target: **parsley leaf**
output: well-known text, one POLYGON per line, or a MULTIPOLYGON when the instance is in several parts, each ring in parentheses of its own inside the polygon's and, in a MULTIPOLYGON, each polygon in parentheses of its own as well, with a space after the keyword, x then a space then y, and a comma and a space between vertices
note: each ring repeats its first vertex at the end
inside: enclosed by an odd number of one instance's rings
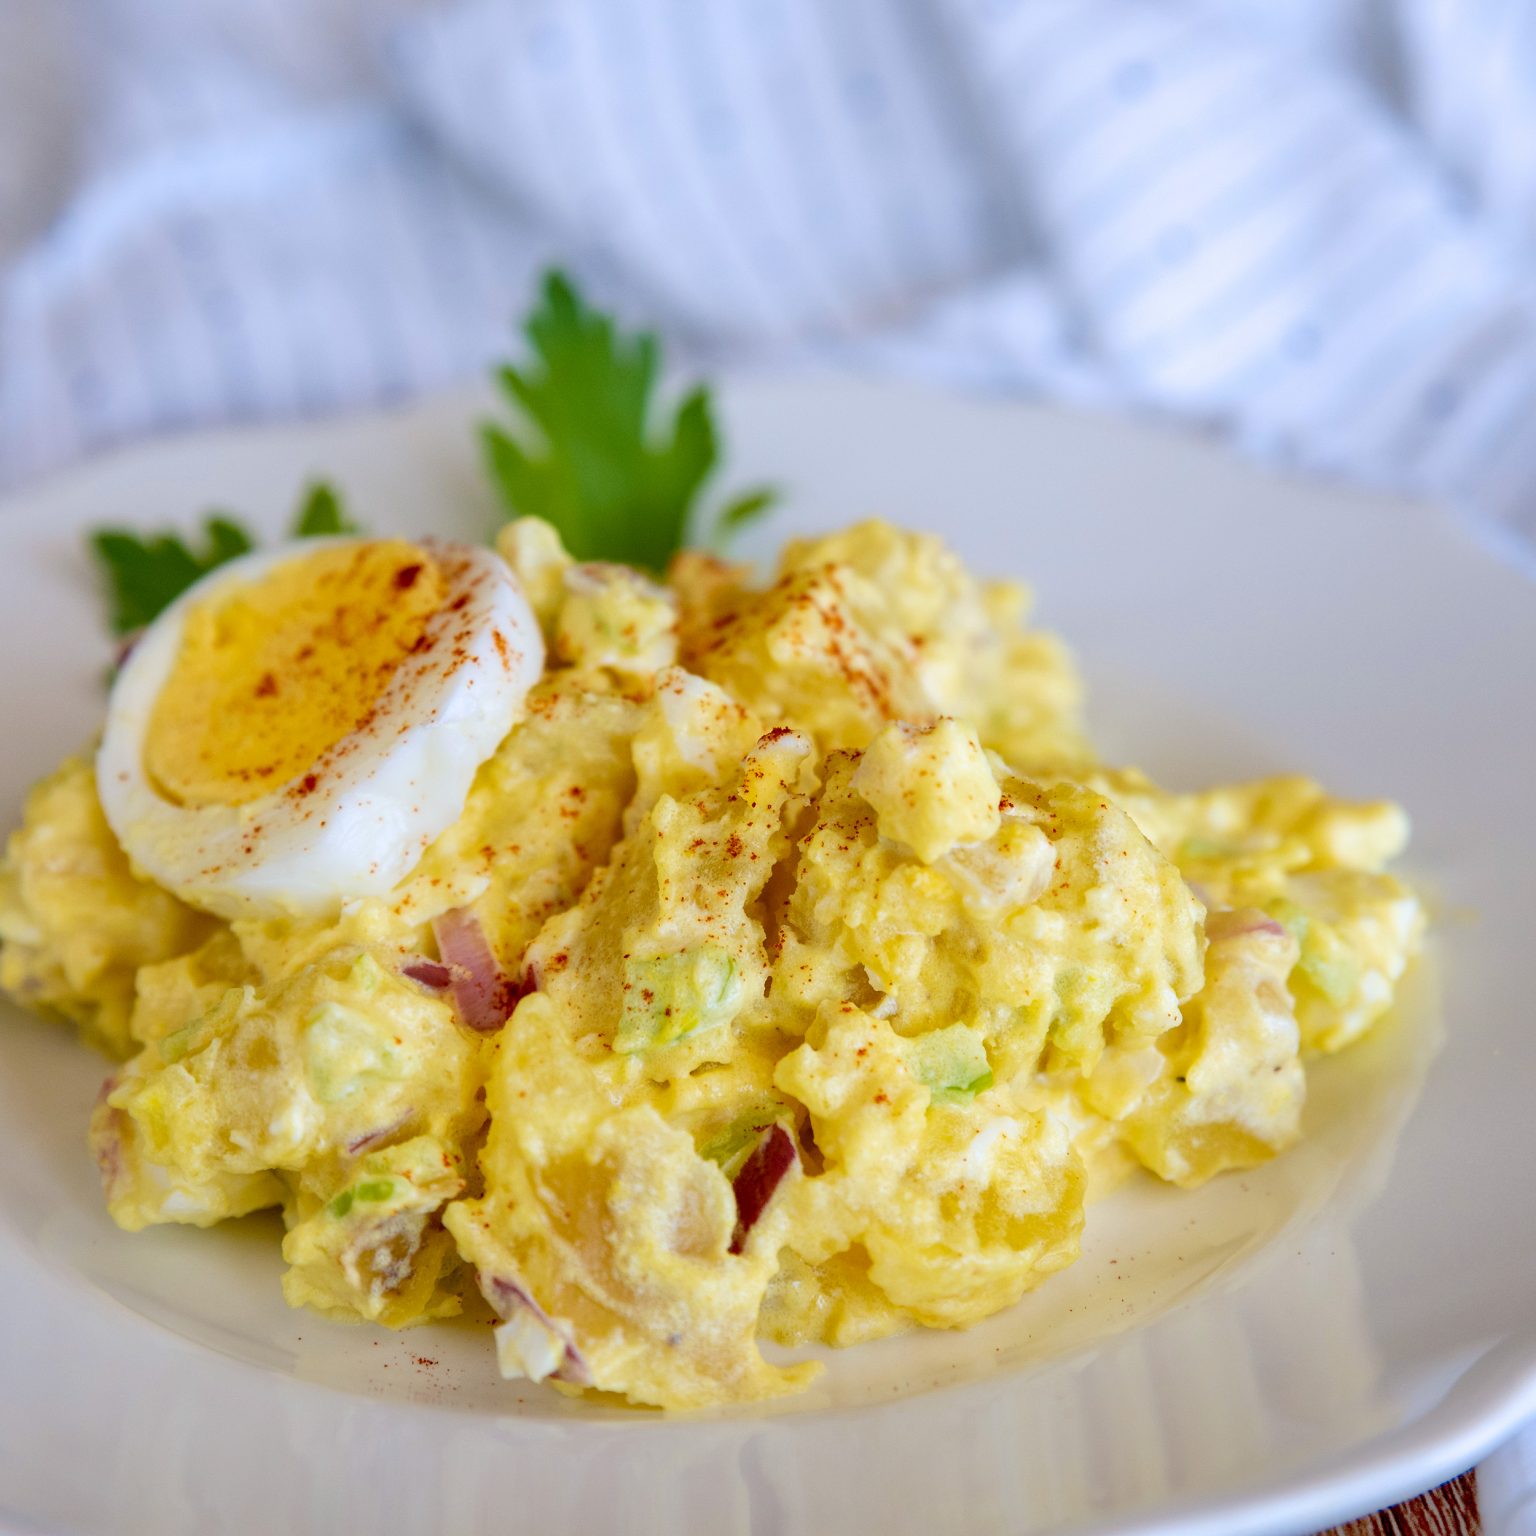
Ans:
POLYGON ((779 498, 779 491, 771 486, 760 486, 738 495, 721 510, 715 521, 713 540, 717 545, 724 545, 742 528, 765 514, 779 498))
MULTIPOLYGON (((142 537, 128 529, 98 529, 89 536, 89 545, 106 580, 111 603, 110 622, 114 634, 125 637, 144 628, 187 589, 213 569, 255 548, 249 531, 227 516, 216 512, 204 517, 201 548, 167 532, 142 537)), ((362 530, 348 517, 338 494, 328 482, 318 481, 309 486, 290 527, 293 538, 359 534, 362 530)))
POLYGON ((362 530, 347 514, 337 491, 327 481, 315 481, 309 486, 292 525, 292 535, 299 538, 361 534, 362 530))
POLYGON ((128 530, 104 529, 91 533, 89 543, 106 576, 111 601, 110 626, 121 637, 143 628, 208 571, 254 548, 251 538, 239 524, 216 514, 208 516, 203 523, 203 547, 195 549, 173 534, 156 534, 143 539, 128 530))
MULTIPOLYGON (((552 270, 543 279, 540 301, 525 326, 533 357, 521 368, 506 365, 499 372, 500 383, 522 419, 520 434, 486 422, 481 431, 488 471, 510 515, 537 515, 552 523, 576 558, 622 561, 659 572, 689 538, 700 493, 719 459, 719 445, 708 388, 698 385, 683 398, 670 419, 657 420, 656 386, 660 357, 654 333, 622 333, 610 317, 588 306, 568 277, 552 270)), ((716 536, 729 532, 763 511, 775 497, 766 488, 737 499, 715 523, 716 536)))

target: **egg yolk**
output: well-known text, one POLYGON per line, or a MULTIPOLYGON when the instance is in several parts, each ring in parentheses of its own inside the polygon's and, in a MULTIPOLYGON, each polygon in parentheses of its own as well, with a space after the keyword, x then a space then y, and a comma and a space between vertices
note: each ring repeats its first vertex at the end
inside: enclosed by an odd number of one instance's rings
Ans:
POLYGON ((304 774, 328 750, 368 723, 400 663, 420 643, 427 621, 443 600, 444 578, 428 552, 405 541, 383 540, 329 546, 278 565, 258 579, 192 608, 186 617, 178 657, 151 714, 144 747, 146 771, 163 794, 182 805, 239 805, 259 798, 304 774))

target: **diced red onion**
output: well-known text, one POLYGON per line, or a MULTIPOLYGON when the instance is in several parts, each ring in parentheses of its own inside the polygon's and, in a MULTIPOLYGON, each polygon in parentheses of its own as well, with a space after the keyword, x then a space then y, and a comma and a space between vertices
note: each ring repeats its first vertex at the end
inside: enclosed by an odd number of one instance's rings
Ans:
POLYGON ((519 1282, 502 1275, 486 1276, 483 1272, 478 1276, 480 1287, 488 1302, 503 1321, 509 1321, 517 1310, 527 1310, 564 1345, 564 1360, 552 1374, 557 1379, 574 1386, 589 1387, 593 1385, 591 1370, 577 1346, 568 1325, 551 1317, 519 1282))
POLYGON ((798 1162, 798 1148, 794 1139, 784 1126, 777 1123, 767 1129, 736 1175, 732 1185, 737 1207, 737 1223, 730 1247, 730 1253, 740 1254, 751 1230, 760 1218, 783 1179, 798 1162))
POLYGON ((144 632, 141 627, 132 631, 120 638, 115 649, 113 665, 114 671, 121 670, 128 662, 144 632))
POLYGON ((453 976, 450 967, 442 963, 421 958, 403 965, 401 969, 403 975, 435 992, 447 989, 452 982, 453 976))
POLYGON ((1264 933, 1283 938, 1288 931, 1283 924, 1257 908, 1237 908, 1211 911, 1207 914, 1206 929, 1208 938, 1214 943, 1254 933, 1264 933))
POLYGON ((441 956, 451 973, 450 986, 460 1019, 468 1028, 483 1033, 495 1032, 505 1023, 519 997, 519 988, 500 966, 478 919, 469 909, 459 908, 443 913, 431 923, 441 956))
POLYGON ((347 1143, 346 1150, 349 1155, 356 1156, 384 1143, 402 1129, 410 1119, 413 1111, 408 1110, 392 1123, 364 1134, 347 1143))

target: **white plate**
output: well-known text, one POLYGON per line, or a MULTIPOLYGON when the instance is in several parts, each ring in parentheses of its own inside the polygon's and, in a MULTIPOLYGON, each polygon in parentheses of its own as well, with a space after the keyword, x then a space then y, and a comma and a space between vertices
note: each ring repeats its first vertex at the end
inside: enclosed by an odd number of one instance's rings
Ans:
MULTIPOLYGON (((1083 1261, 975 1332, 913 1336, 836 1355, 820 1387, 774 1409, 681 1423, 595 1410, 496 1379, 484 1333, 452 1325, 395 1336, 285 1310, 270 1219, 218 1231, 119 1234, 104 1215, 82 1130, 103 1067, 61 1031, 6 1012, 0 1036, 0 1520, 26 1531, 536 1532, 980 1534, 1075 1529, 1218 1535, 1308 1530, 1421 1489, 1469 1464, 1536 1407, 1536 1206, 1529 1099, 1536 1072, 1530 861, 1536 850, 1536 602, 1528 580, 1437 513, 1272 479, 1188 441, 1123 424, 838 380, 742 380, 727 391, 734 479, 774 478, 793 498, 771 534, 829 526, 873 510, 945 533, 973 563, 1036 583, 1044 617, 1080 650, 1104 747, 1180 785, 1289 768, 1314 771, 1341 792, 1401 798, 1417 821, 1410 870, 1437 895, 1438 938, 1395 1019, 1367 1044, 1314 1072, 1307 1142, 1269 1167, 1186 1194, 1143 1181, 1091 1211, 1083 1261)), ((489 515, 469 427, 480 402, 465 396, 381 419, 202 438, 135 452, 56 481, 0 513, 0 807, 12 818, 27 784, 95 728, 106 649, 78 536, 104 519, 154 526, 217 503, 276 529, 307 475, 329 473, 377 529, 483 528, 489 515)))

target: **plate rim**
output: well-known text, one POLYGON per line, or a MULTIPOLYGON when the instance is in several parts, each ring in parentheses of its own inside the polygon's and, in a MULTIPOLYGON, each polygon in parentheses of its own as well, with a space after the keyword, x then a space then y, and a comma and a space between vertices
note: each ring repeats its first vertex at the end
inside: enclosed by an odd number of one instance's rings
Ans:
MULTIPOLYGON (((1296 1521, 1337 1522, 1382 1507, 1453 1476, 1485 1455, 1536 1412, 1536 1326, 1524 1334, 1492 1341, 1458 1375, 1428 1412, 1351 1447, 1341 1457, 1235 1494, 1187 1499, 1106 1523, 1093 1520, 1070 1528, 1086 1536, 1114 1531, 1133 1536, 1263 1536, 1297 1528, 1296 1521)), ((452 419, 469 422, 489 397, 485 386, 462 385, 401 405, 306 420, 234 426, 171 434, 118 446, 0 495, 0 544, 16 523, 38 515, 38 504, 85 493, 132 466, 257 447, 297 457, 338 434, 452 419)), ((725 402, 737 386, 795 389, 808 378, 953 400, 958 392, 826 368, 727 372, 716 381, 725 402)), ((959 397, 1030 409, 1038 415, 1099 423, 1110 438, 1127 431, 1212 449, 1208 438, 1161 423, 996 396, 966 396, 959 397)), ((1491 562, 1536 580, 1536 549, 1501 525, 1469 523, 1442 509, 1409 503, 1420 514, 1450 522, 1479 545, 1491 562)), ((0 1501, 0 1519, 19 1531, 64 1531, 13 1513, 0 1501)), ((1400 498, 1346 487, 1329 487, 1361 501, 1400 504, 1400 498)), ((841 1418, 872 1413, 892 1404, 832 1410, 841 1418)), ((169 509, 162 521, 185 523, 189 509, 169 509)), ((298 1382, 330 1394, 346 1390, 318 1382, 298 1382)), ((945 1394, 969 1390, 960 1384, 945 1394)))

